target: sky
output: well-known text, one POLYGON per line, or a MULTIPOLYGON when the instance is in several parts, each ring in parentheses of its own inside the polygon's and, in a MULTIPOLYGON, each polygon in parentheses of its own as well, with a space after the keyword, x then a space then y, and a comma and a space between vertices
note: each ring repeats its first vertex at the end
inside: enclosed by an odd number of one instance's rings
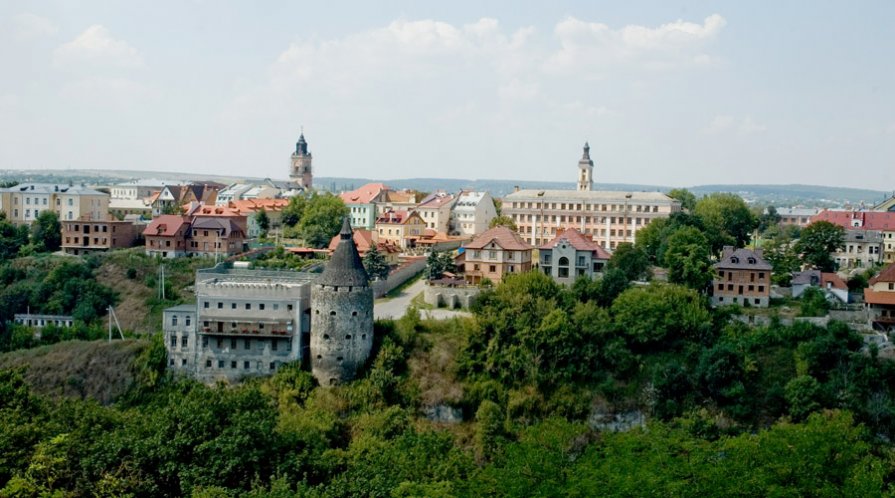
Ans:
POLYGON ((157 0, 150 2, 4 0, 0 10, 0 169, 93 169, 144 170, 285 178, 298 135, 303 128, 318 176, 393 179, 420 177, 574 182, 584 141, 590 144, 596 182, 686 186, 721 183, 816 184, 890 190, 895 188, 895 33, 895 2, 585 1, 518 2, 477 0, 348 2, 157 0))

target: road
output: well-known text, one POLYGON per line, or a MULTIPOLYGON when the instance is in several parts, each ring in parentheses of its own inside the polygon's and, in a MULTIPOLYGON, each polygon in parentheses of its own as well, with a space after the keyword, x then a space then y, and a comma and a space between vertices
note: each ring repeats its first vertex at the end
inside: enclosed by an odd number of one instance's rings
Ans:
MULTIPOLYGON (((375 301, 374 308, 374 319, 397 319, 403 316, 410 305, 413 298, 423 292, 425 285, 424 279, 420 279, 404 289, 396 296, 389 299, 380 299, 375 301)), ((432 310, 420 310, 420 313, 423 318, 446 319, 461 316, 470 316, 468 312, 443 309, 434 309, 432 310)))

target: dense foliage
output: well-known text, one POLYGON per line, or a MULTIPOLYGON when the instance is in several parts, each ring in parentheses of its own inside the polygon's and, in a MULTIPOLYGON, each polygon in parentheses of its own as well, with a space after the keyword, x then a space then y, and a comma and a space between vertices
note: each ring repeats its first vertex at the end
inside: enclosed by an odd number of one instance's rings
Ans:
POLYGON ((17 372, 0 372, 0 496, 181 496, 212 497, 493 496, 876 496, 892 492, 895 465, 889 441, 895 436, 895 365, 864 348, 862 338, 841 324, 752 327, 728 320, 728 310, 711 310, 700 293, 678 284, 629 285, 623 271, 615 269, 610 284, 580 280, 569 290, 537 272, 513 275, 494 288, 484 290, 471 318, 442 321, 421 320, 415 311, 395 322, 377 322, 373 358, 357 380, 339 387, 320 389, 307 371, 290 364, 268 378, 250 380, 238 386, 206 386, 164 375, 164 346, 156 340, 133 366, 139 374, 132 390, 109 407, 82 400, 55 400, 34 393, 17 372), (647 421, 621 433, 601 429, 602 414, 632 411, 647 421), (439 404, 460 409, 463 421, 452 424, 430 422, 421 413, 439 404))
POLYGON ((339 231, 342 225, 343 218, 349 214, 348 208, 339 197, 330 193, 321 193, 315 192, 309 196, 296 196, 291 199, 289 204, 284 208, 281 219, 285 227, 285 235, 291 237, 300 237, 307 246, 317 248, 327 247, 330 241, 339 231))

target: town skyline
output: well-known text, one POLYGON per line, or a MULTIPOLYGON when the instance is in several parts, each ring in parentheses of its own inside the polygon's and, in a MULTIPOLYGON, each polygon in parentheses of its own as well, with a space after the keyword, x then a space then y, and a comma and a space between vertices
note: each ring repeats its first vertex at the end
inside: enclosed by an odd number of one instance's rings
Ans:
POLYGON ((682 186, 708 184, 817 184, 889 190, 895 182, 895 103, 883 89, 895 76, 879 59, 895 47, 882 22, 893 6, 877 2, 861 11, 845 11, 828 4, 793 4, 770 11, 730 3, 633 6, 564 2, 550 6, 477 5, 460 2, 450 8, 397 2, 381 8, 357 4, 351 20, 325 6, 272 5, 264 8, 224 3, 210 13, 199 4, 153 4, 134 15, 128 7, 90 3, 76 9, 60 3, 9 2, 1 7, 0 39, 5 40, 0 55, 14 76, 0 84, 0 169, 31 170, 65 169, 144 170, 281 178, 303 126, 320 177, 401 179, 418 177, 471 178, 530 181, 568 181, 586 140, 591 144, 595 182, 682 186), (867 175, 844 175, 858 165, 867 175))

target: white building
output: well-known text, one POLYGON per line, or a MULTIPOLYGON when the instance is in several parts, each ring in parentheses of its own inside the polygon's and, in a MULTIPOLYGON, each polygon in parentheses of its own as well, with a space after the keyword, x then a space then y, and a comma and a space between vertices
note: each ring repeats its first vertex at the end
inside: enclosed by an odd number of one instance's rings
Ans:
POLYGON ((444 192, 434 192, 423 199, 417 207, 416 210, 426 223, 426 227, 441 233, 448 233, 450 229, 451 214, 452 208, 458 197, 444 192))
POLYGON ((497 214, 493 199, 488 192, 461 192, 453 206, 451 214, 452 226, 452 234, 473 236, 485 232, 489 227, 491 220, 495 218, 497 214))
POLYGON ((41 212, 48 210, 56 212, 61 221, 85 219, 94 220, 104 220, 108 216, 110 195, 79 185, 74 186, 64 185, 31 183, 17 185, 13 187, 0 190, 0 205, 8 220, 16 225, 29 224, 36 220, 41 212))

